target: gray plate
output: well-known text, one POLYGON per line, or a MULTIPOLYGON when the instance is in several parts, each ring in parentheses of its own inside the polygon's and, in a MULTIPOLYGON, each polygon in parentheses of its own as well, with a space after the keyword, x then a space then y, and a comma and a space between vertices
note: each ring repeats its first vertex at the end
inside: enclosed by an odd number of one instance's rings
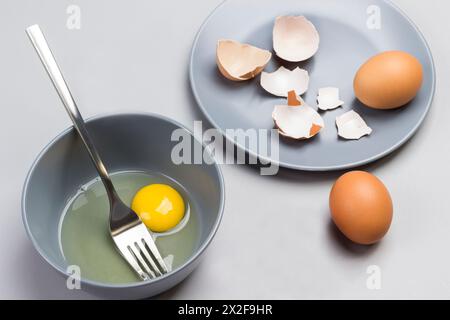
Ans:
MULTIPOLYGON (((190 77, 192 89, 197 102, 209 121, 225 135, 225 129, 270 129, 274 127, 271 115, 274 105, 286 101, 269 95, 259 86, 259 77, 246 83, 234 83, 221 76, 216 67, 216 44, 219 39, 227 38, 251 44, 270 50, 272 46, 272 30, 275 17, 282 15, 304 15, 314 23, 321 36, 321 45, 318 53, 309 61, 298 64, 287 64, 274 57, 265 71, 273 72, 281 65, 293 68, 297 65, 308 70, 311 77, 310 87, 304 99, 314 107, 318 88, 328 86, 340 87, 341 97, 346 103, 344 108, 323 114, 326 128, 316 139, 303 142, 281 140, 279 162, 282 167, 311 171, 323 171, 347 169, 363 165, 382 158, 397 149, 411 138, 421 125, 430 108, 435 88, 435 71, 432 56, 424 37, 410 19, 389 1, 379 0, 277 0, 228 0, 219 6, 209 17, 200 29, 193 46, 190 65, 190 77), (416 99, 405 108, 392 111, 374 111, 363 106, 355 99, 352 87, 354 75, 362 63, 375 54, 387 50, 404 50, 414 55, 422 62, 424 69, 424 84, 416 99), (335 123, 336 116, 354 108, 374 130, 373 135, 358 141, 343 141, 338 138, 335 123), (374 5, 381 9, 381 30, 372 30, 367 27, 368 8, 374 5)), ((248 146, 236 144, 255 156, 259 151, 248 146)))

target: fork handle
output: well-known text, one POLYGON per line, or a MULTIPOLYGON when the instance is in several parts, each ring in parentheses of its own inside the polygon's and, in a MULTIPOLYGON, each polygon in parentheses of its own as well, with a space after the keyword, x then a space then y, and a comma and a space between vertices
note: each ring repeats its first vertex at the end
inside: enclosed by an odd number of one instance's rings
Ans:
POLYGON ((82 140, 102 180, 108 194, 109 199, 111 203, 117 198, 117 194, 107 171, 95 147, 85 126, 85 123, 79 111, 71 93, 57 63, 39 26, 34 24, 26 29, 27 34, 33 45, 54 86, 57 91, 62 102, 72 121, 75 128, 82 140))

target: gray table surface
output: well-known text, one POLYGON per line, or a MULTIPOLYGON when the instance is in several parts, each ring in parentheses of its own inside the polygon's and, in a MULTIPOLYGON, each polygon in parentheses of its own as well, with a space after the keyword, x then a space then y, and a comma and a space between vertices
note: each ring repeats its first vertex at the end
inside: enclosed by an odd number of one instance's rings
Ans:
MULTIPOLYGON (((448 19, 450 3, 444 0, 395 0, 397 4, 415 21, 426 37, 433 52, 438 73, 437 91, 432 110, 423 127, 413 140, 394 155, 365 168, 382 178, 391 191, 395 204, 395 216, 391 231, 381 244, 368 248, 357 247, 344 240, 330 223, 327 200, 330 188, 339 173, 315 174, 282 170, 276 177, 262 177, 257 170, 244 166, 222 166, 226 185, 226 206, 223 224, 200 266, 186 281, 158 298, 185 299, 333 299, 450 298, 450 260, 447 245, 450 240, 450 200, 445 182, 449 175, 450 149, 447 144, 450 116, 450 71, 450 49, 448 19), (382 290, 369 290, 366 285, 367 269, 371 264, 381 267, 382 290)), ((0 299, 97 298, 85 292, 67 290, 64 279, 46 265, 33 248, 25 233, 21 220, 20 203, 22 185, 29 167, 37 154, 55 135, 71 124, 23 32, 26 26, 38 22, 45 29, 83 114, 87 117, 97 114, 132 111, 146 111, 160 113, 193 127, 193 120, 203 119, 190 93, 187 74, 190 48, 198 28, 209 13, 219 4, 220 0, 163 1, 7 0, 1 2, 0 19, 0 106, 1 110, 0 141, 2 148, 0 163, 2 181, 0 185, 2 219, 0 235, 0 299), (66 29, 67 7, 76 3, 81 9, 81 30, 66 29), (146 42, 152 42, 151 50, 146 42)))

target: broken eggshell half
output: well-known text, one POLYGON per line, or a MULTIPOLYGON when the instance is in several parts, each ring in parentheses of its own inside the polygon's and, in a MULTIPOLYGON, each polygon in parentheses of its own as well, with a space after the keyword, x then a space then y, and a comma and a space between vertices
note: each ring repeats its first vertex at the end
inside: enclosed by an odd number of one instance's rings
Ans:
POLYGON ((247 44, 243 44, 233 40, 219 40, 217 46, 217 64, 219 69, 223 76, 232 81, 244 81, 252 79, 261 73, 267 65, 272 57, 272 53, 266 50, 261 49, 247 44))
POLYGON ((320 39, 318 31, 312 23, 303 16, 281 16, 276 18, 276 19, 273 31, 273 45, 277 56, 284 60, 291 62, 300 62, 308 59, 315 55, 319 48, 320 39))
POLYGON ((261 86, 268 92, 276 96, 281 97, 287 97, 289 92, 294 90, 298 95, 303 95, 308 89, 310 80, 309 75, 307 71, 298 67, 291 71, 282 66, 276 71, 272 73, 263 72, 261 76, 261 86))
POLYGON ((319 93, 317 99, 319 109, 323 111, 333 110, 338 108, 342 106, 344 103, 344 101, 340 100, 339 93, 339 89, 334 87, 325 87, 327 88, 323 88, 319 89, 319 93))
POLYGON ((352 110, 336 118, 336 123, 338 130, 338 135, 342 138, 349 140, 358 140, 365 136, 370 135, 373 131, 366 123, 362 117, 357 113, 353 110, 352 110))
POLYGON ((285 137, 297 140, 304 140, 309 139, 317 135, 325 126, 322 117, 312 108, 305 103, 294 91, 290 91, 288 95, 288 105, 277 105, 274 110, 272 116, 280 134, 285 137))

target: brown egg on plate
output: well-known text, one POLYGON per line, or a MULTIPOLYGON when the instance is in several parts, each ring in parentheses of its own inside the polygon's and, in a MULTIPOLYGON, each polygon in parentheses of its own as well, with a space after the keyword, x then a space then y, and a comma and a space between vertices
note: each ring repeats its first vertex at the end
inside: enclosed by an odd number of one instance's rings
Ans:
POLYGON ((346 174, 339 178, 333 187, 330 195, 329 202, 332 218, 338 229, 349 239, 358 244, 369 245, 379 242, 387 233, 390 227, 393 216, 393 203, 389 191, 379 179, 370 173, 359 171, 354 171, 346 174))
POLYGON ((407 52, 399 51, 386 51, 371 58, 361 66, 356 75, 354 81, 354 91, 357 98, 364 104, 369 107, 376 109, 395 109, 406 105, 415 98, 421 87, 423 82, 423 68, 419 60, 407 52))

